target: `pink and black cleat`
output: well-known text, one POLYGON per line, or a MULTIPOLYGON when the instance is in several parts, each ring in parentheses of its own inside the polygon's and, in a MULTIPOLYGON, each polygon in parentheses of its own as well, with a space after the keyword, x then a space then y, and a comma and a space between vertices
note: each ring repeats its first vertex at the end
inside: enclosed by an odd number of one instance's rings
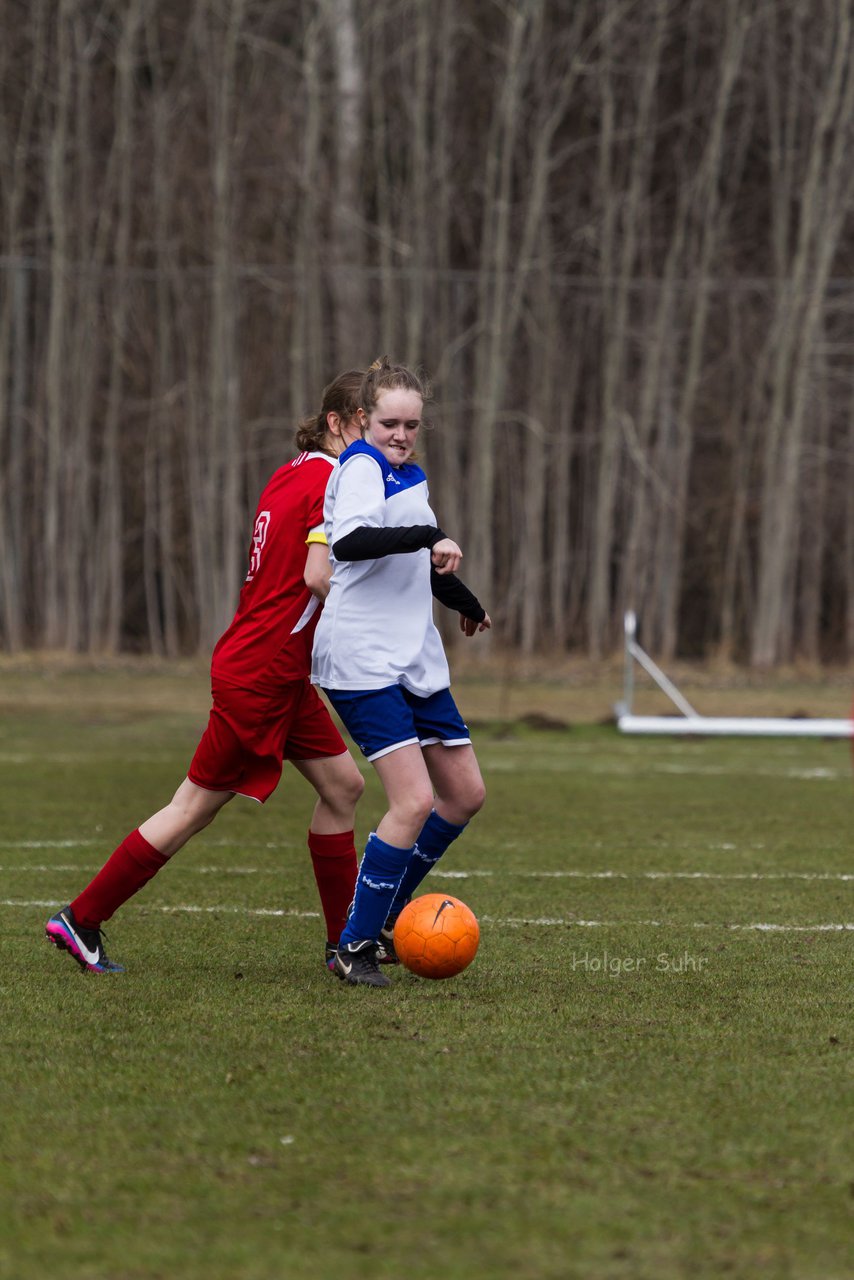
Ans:
POLYGON ((48 920, 45 930, 46 936, 57 948, 68 952, 84 971, 99 973, 124 973, 123 967, 110 961, 105 952, 100 929, 85 929, 77 924, 69 905, 48 920))

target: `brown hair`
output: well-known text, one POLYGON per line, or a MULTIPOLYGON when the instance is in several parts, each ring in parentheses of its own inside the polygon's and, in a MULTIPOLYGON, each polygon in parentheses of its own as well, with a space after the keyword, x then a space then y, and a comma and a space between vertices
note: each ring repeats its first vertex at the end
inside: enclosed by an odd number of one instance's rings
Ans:
POLYGON ((402 389, 416 392, 425 403, 430 397, 431 392, 427 381, 414 371, 403 365, 391 365, 388 356, 382 356, 372 363, 365 374, 361 384, 359 403, 365 414, 369 415, 376 406, 379 396, 383 391, 391 389, 402 389))
POLYGON ((353 417, 360 405, 360 391, 365 375, 364 371, 353 369, 339 374, 323 391, 321 408, 318 413, 302 420, 297 427, 295 439, 297 448, 302 451, 319 451, 334 456, 328 445, 327 439, 328 431, 327 415, 334 412, 346 421, 353 417))

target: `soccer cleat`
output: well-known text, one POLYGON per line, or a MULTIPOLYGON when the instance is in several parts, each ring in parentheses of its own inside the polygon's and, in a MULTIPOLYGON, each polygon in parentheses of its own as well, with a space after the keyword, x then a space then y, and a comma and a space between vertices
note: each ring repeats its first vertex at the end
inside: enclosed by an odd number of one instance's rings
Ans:
POLYGON ((100 973, 124 973, 123 967, 110 961, 105 952, 100 929, 85 929, 77 924, 69 905, 48 920, 45 930, 46 938, 61 950, 66 950, 84 971, 100 973))
POLYGON ((394 947, 394 922, 388 920, 380 933, 377 945, 377 960, 379 964, 398 964, 401 963, 394 947))
POLYGON ((383 987, 391 985, 389 979, 380 971, 377 956, 377 944, 369 939, 340 945, 335 956, 332 970, 336 976, 351 985, 366 985, 376 987, 383 987))
MULTIPOLYGON (((378 964, 398 964, 399 960, 394 947, 393 936, 394 922, 390 916, 386 921, 377 940, 377 951, 376 958, 378 964)), ((349 904, 346 915, 347 921, 351 918, 355 905, 355 900, 349 904)), ((334 965, 330 962, 329 967, 334 970, 334 965)), ((332 944, 327 944, 328 948, 332 944)))
POLYGON ((327 941, 325 945, 325 962, 326 966, 329 970, 334 972, 335 968, 335 958, 337 954, 337 945, 327 941))

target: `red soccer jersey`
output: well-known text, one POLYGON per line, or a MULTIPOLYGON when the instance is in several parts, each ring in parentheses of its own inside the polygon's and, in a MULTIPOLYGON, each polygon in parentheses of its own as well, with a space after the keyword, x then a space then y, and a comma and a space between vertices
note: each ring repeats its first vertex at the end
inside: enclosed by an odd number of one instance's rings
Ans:
POLYGON ((321 606, 305 585, 304 576, 308 535, 323 524, 323 500, 333 461, 325 454, 303 452, 275 472, 262 493, 256 513, 248 573, 241 591, 237 612, 213 651, 212 675, 233 685, 263 690, 278 687, 282 682, 307 677, 310 671, 312 644, 321 606))

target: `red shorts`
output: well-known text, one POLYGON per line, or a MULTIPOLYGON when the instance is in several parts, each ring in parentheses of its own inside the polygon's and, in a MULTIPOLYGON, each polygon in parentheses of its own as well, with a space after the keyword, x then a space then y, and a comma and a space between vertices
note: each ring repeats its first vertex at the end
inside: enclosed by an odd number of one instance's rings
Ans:
POLYGON ((306 678, 289 682, 275 693, 262 693, 212 681, 213 702, 208 724, 188 770, 188 777, 195 784, 209 790, 234 792, 264 802, 274 791, 280 779, 284 760, 310 760, 338 756, 348 749, 316 690, 306 678))

